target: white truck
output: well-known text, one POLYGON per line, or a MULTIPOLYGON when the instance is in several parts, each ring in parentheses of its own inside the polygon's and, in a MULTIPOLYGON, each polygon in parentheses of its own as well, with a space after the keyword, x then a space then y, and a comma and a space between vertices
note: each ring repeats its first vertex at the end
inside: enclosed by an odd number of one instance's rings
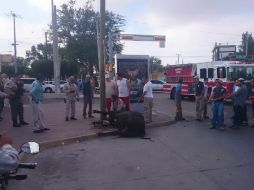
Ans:
POLYGON ((130 97, 130 101, 133 102, 137 102, 142 94, 143 86, 142 78, 146 77, 149 78, 150 69, 149 60, 149 56, 147 55, 132 55, 120 54, 116 54, 115 57, 115 73, 121 73, 125 79, 126 77, 130 82, 131 86, 130 97))

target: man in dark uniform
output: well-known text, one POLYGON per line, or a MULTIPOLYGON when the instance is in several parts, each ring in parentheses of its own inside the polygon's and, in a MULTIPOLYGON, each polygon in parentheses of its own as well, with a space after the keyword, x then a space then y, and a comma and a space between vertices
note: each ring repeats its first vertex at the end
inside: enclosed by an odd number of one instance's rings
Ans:
POLYGON ((20 127, 24 125, 28 125, 28 123, 24 121, 24 111, 23 106, 22 97, 24 93, 23 83, 19 80, 19 76, 18 74, 14 74, 10 81, 9 80, 5 86, 5 90, 9 96, 9 101, 11 109, 12 119, 13 123, 13 127, 20 127), (18 117, 20 122, 18 124, 18 117))

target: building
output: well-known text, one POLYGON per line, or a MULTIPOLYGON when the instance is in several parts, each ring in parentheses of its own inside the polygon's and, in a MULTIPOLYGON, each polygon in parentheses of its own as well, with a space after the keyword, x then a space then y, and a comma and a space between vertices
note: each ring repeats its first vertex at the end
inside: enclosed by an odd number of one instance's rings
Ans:
POLYGON ((0 61, 1 65, 13 65, 13 56, 10 54, 0 54, 0 61))
POLYGON ((213 61, 219 61, 224 60, 228 57, 233 54, 234 56, 236 53, 236 45, 221 45, 219 42, 218 46, 216 42, 215 45, 212 51, 213 53, 213 61))

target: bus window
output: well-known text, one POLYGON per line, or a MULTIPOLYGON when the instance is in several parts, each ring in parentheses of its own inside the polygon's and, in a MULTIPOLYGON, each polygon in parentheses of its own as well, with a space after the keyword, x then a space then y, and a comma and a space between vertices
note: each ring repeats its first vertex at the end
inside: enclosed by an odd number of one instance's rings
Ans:
POLYGON ((217 77, 220 78, 226 78, 226 71, 225 67, 218 67, 217 70, 217 77))
POLYGON ((204 79, 205 78, 207 77, 207 72, 206 68, 202 68, 204 69, 200 69, 200 78, 204 79))
POLYGON ((214 77, 214 69, 212 68, 208 68, 208 78, 213 79, 214 77))

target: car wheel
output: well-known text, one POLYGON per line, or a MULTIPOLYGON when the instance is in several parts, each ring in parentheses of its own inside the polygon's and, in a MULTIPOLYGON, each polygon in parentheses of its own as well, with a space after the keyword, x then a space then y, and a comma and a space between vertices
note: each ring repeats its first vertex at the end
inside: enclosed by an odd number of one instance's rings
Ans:
POLYGON ((46 88, 45 91, 45 93, 52 93, 52 89, 50 88, 46 88))

